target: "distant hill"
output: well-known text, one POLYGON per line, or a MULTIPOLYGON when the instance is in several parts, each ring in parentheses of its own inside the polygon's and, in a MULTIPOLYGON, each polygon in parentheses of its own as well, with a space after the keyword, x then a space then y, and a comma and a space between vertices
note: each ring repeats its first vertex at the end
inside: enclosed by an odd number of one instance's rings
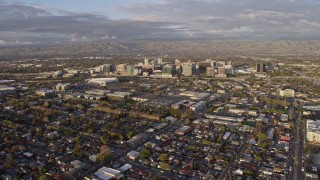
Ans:
POLYGON ((96 56, 105 55, 103 56, 112 55, 134 55, 139 54, 147 56, 148 55, 155 55, 159 56, 163 55, 182 56, 204 56, 227 55, 245 55, 268 56, 317 56, 320 52, 320 41, 316 40, 314 41, 310 40, 306 41, 292 40, 264 41, 207 41, 203 40, 199 41, 184 40, 166 41, 153 41, 142 40, 138 41, 119 41, 97 42, 72 44, 68 44, 48 46, 20 47, 0 47, 0 58, 14 57, 18 58, 27 57, 48 57, 71 56, 96 56))

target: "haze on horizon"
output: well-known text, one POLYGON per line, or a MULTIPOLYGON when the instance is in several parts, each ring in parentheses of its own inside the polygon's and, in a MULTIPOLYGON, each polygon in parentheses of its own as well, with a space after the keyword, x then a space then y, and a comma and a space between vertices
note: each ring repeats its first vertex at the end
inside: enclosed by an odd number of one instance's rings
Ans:
POLYGON ((197 39, 220 40, 266 40, 289 39, 320 39, 320 0, 314 0, 191 0, 77 0, 40 0, 22 0, 18 1, 0 0, 0 46, 30 45, 45 44, 55 44, 73 42, 80 42, 103 41, 110 39, 131 40, 144 39, 148 40, 157 39, 197 39))

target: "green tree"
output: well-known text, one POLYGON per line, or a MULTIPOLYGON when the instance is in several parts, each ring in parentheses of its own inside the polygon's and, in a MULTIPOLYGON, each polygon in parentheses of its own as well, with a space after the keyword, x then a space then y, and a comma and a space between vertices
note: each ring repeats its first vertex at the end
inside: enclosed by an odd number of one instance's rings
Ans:
POLYGON ((131 139, 133 135, 133 132, 131 131, 129 131, 126 135, 128 139, 131 139))
POLYGON ((211 142, 207 140, 203 140, 202 143, 203 145, 207 145, 207 146, 211 144, 211 142))
POLYGON ((262 160, 260 156, 258 155, 255 156, 255 161, 258 162, 260 162, 262 160))
POLYGON ((258 139, 261 140, 266 140, 267 138, 267 136, 263 133, 259 133, 257 136, 258 139))
POLYGON ((170 165, 167 163, 165 163, 161 162, 160 164, 160 168, 165 171, 169 171, 170 169, 170 165))
POLYGON ((150 151, 147 149, 143 149, 140 153, 140 157, 143 158, 148 158, 150 155, 150 151))
POLYGON ((99 153, 96 155, 96 159, 97 163, 101 164, 105 164, 104 163, 112 161, 114 157, 111 153, 99 153))
POLYGON ((76 144, 72 152, 73 154, 77 156, 82 158, 84 155, 84 153, 82 152, 80 144, 76 144))
POLYGON ((163 161, 161 162, 166 161, 168 160, 167 154, 162 153, 161 155, 160 153, 160 161, 163 161))
POLYGON ((102 136, 99 137, 99 138, 102 144, 107 144, 108 143, 108 139, 106 137, 102 136))
POLYGON ((39 176, 38 180, 48 180, 48 177, 46 175, 43 175, 39 176))

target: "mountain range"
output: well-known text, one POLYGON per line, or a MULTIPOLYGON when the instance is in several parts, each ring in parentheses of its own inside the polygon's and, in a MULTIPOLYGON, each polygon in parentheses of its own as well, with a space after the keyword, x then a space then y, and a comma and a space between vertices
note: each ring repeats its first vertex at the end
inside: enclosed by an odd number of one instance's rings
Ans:
POLYGON ((110 41, 96 42, 88 42, 65 44, 59 44, 47 46, 35 46, 13 47, 0 47, 0 59, 11 58, 26 58, 49 57, 53 57, 72 56, 76 57, 87 56, 98 56, 121 55, 137 55, 139 54, 143 56, 162 56, 166 55, 173 56, 215 56, 219 55, 242 56, 313 56, 317 57, 320 52, 320 40, 288 40, 266 41, 220 41, 198 40, 155 40, 151 41, 147 40, 125 41, 111 40, 110 41))

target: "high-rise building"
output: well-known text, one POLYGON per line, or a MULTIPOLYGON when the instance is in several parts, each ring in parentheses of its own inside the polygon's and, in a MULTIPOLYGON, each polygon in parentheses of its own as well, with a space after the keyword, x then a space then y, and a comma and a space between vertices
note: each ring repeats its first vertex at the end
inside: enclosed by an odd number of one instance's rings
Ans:
POLYGON ((190 62, 186 63, 183 63, 182 66, 182 74, 186 76, 191 76, 195 75, 196 69, 196 65, 190 62))
POLYGON ((226 76, 225 72, 225 68, 223 67, 218 67, 217 69, 217 73, 215 77, 220 77, 225 78, 226 76))
POLYGON ((149 59, 147 58, 145 58, 144 61, 144 65, 145 67, 149 65, 150 63, 149 59))
POLYGON ((131 65, 127 65, 129 66, 126 66, 126 75, 133 76, 134 74, 135 67, 131 65))
POLYGON ((111 65, 109 64, 106 64, 99 66, 99 71, 102 73, 106 73, 111 72, 111 65))
POLYGON ((256 67, 256 72, 261 73, 266 72, 266 65, 264 64, 257 64, 256 67))
POLYGON ((231 65, 225 65, 224 69, 225 68, 224 70, 225 74, 233 74, 234 73, 233 66, 231 65))
POLYGON ((173 75, 175 70, 175 65, 165 65, 167 66, 163 66, 162 70, 162 74, 166 74, 173 75))
POLYGON ((158 58, 157 60, 156 58, 156 65, 161 65, 163 63, 162 58, 158 58))
POLYGON ((198 68, 197 69, 199 73, 205 73, 207 69, 207 67, 211 67, 211 62, 205 61, 201 62, 198 63, 198 68))
POLYGON ((215 77, 215 68, 211 67, 207 67, 206 70, 206 76, 211 77, 215 77))
POLYGON ((215 61, 215 67, 224 67, 225 66, 225 62, 221 61, 217 61, 216 63, 215 61))
POLYGON ((177 59, 175 59, 175 65, 177 66, 181 66, 181 61, 177 59))
POLYGON ((125 74, 126 72, 126 64, 118 64, 117 66, 116 64, 116 69, 117 73, 121 74, 125 74))

